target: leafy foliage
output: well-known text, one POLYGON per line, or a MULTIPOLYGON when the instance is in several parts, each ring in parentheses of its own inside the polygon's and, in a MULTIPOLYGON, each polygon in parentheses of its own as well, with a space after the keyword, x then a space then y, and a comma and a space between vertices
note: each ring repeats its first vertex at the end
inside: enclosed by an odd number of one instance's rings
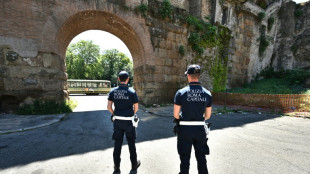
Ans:
POLYGON ((259 12, 257 17, 260 22, 263 21, 264 17, 265 19, 266 14, 263 12, 259 12))
POLYGON ((96 66, 98 62, 97 58, 99 57, 100 49, 98 45, 96 45, 91 41, 85 41, 83 40, 73 44, 70 44, 67 50, 66 56, 66 60, 67 72, 69 76, 69 78, 76 79, 99 79, 100 77, 100 72, 96 71, 100 68, 96 66))
POLYGON ((237 88, 229 90, 227 90, 227 92, 238 93, 247 93, 268 94, 310 94, 310 90, 306 88, 304 83, 306 79, 310 77, 310 71, 307 71, 302 69, 284 70, 276 71, 275 72, 273 68, 269 68, 265 70, 264 70, 259 74, 256 77, 254 81, 248 84, 247 84, 242 88, 237 88))
POLYGON ((169 0, 163 0, 162 9, 160 9, 161 15, 164 20, 166 17, 169 17, 171 20, 172 16, 172 12, 173 8, 169 0))
POLYGON ((194 31, 190 33, 190 35, 188 39, 189 43, 190 44, 192 49, 200 55, 204 52, 204 48, 209 47, 215 47, 217 44, 217 27, 208 22, 206 22, 202 20, 192 16, 188 16, 187 18, 187 22, 188 24, 194 31))
POLYGON ((196 63, 202 64, 203 60, 201 59, 208 59, 205 57, 203 58, 202 56, 206 48, 211 48, 218 47, 215 57, 213 59, 209 58, 208 64, 202 67, 207 69, 210 76, 211 76, 212 80, 213 91, 217 92, 220 91, 224 91, 226 88, 227 71, 228 53, 227 55, 230 40, 231 36, 230 34, 230 30, 226 27, 219 25, 215 26, 208 22, 210 19, 209 17, 205 17, 206 21, 197 18, 192 16, 187 17, 187 22, 192 31, 188 39, 188 42, 191 46, 192 50, 198 54, 195 59, 196 63))
POLYGON ((222 26, 218 26, 218 42, 219 40, 218 49, 218 53, 217 55, 211 64, 212 65, 209 69, 209 73, 212 79, 213 91, 216 92, 225 91, 226 87, 227 74, 228 54, 228 48, 231 36, 230 34, 230 30, 227 28, 222 26))
POLYGON ((138 13, 142 13, 140 14, 144 17, 146 17, 148 9, 148 6, 145 4, 141 2, 141 4, 135 8, 135 11, 138 13))
POLYGON ((180 45, 179 50, 179 52, 183 57, 185 53, 185 49, 183 45, 180 45))
POLYGON ((268 5, 267 4, 265 0, 258 0, 256 3, 257 5, 264 9, 266 9, 268 5))
POLYGON ((27 104, 22 106, 18 109, 17 113, 21 115, 34 115, 49 114, 53 114, 70 113, 75 108, 77 104, 75 101, 71 100, 66 100, 62 102, 50 101, 39 101, 35 100, 33 104, 27 104))
POLYGON ((272 28, 274 24, 275 20, 275 18, 274 17, 270 17, 268 20, 268 30, 269 32, 272 28))
POLYGON ((111 82, 111 84, 117 84, 118 73, 123 70, 129 72, 131 81, 133 78, 133 65, 129 58, 124 54, 115 49, 111 49, 104 52, 100 59, 100 65, 104 70, 102 77, 103 79, 110 80, 111 82))
POLYGON ((269 42, 267 38, 265 32, 266 34, 266 28, 267 27, 263 26, 260 28, 261 36, 259 38, 260 43, 259 48, 259 56, 263 56, 263 54, 269 45, 269 42))
POLYGON ((302 16, 303 14, 303 10, 301 9, 296 9, 294 13, 294 15, 298 18, 302 16))
POLYGON ((66 55, 66 59, 67 71, 69 79, 83 79, 110 80, 112 85, 117 83, 118 74, 121 70, 125 70, 129 72, 131 76, 129 77, 132 79, 133 72, 133 68, 132 63, 128 57, 124 54, 115 49, 110 50, 106 50, 103 55, 99 54, 100 50, 98 46, 92 43, 92 41, 79 41, 78 43, 69 45, 66 55))

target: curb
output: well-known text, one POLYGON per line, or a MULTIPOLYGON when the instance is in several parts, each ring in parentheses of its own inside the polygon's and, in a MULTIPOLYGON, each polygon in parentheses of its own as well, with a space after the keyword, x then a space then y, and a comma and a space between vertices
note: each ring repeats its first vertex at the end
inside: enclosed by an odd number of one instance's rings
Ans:
POLYGON ((60 114, 62 115, 58 116, 58 118, 53 120, 46 123, 41 124, 34 126, 24 128, 9 130, 4 131, 0 131, 0 135, 3 134, 8 134, 18 132, 22 132, 31 130, 47 126, 54 124, 61 121, 65 120, 68 116, 67 115, 69 114, 60 114))
POLYGON ((142 108, 139 104, 139 109, 143 110, 143 111, 151 114, 154 115, 162 117, 175 117, 172 115, 165 115, 159 114, 152 112, 151 112, 143 106, 142 108))

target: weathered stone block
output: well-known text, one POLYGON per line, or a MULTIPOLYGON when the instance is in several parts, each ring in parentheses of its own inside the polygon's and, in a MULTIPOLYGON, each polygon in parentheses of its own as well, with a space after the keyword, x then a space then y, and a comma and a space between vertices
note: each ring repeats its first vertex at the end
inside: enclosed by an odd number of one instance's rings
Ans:
POLYGON ((165 59, 165 64, 163 65, 168 66, 172 66, 173 64, 173 60, 171 59, 167 59, 169 58, 165 59))
POLYGON ((24 67, 18 66, 8 66, 8 73, 9 77, 16 78, 45 78, 59 80, 57 79, 66 80, 67 78, 67 74, 57 69, 46 68, 42 67, 38 67, 22 66, 24 67))
POLYGON ((2 66, 4 65, 1 66, 0 64, 0 77, 6 77, 8 73, 7 72, 7 66, 2 66))
POLYGON ((20 79, 22 78, 3 78, 3 81, 5 90, 9 91, 13 91, 20 90, 18 91, 27 90, 39 90, 39 91, 43 90, 43 86, 42 85, 38 79, 30 78, 20 79))
POLYGON ((159 58, 163 58, 167 57, 167 50, 166 49, 156 48, 155 51, 155 56, 159 58))
POLYGON ((157 58, 155 62, 156 65, 159 66, 164 66, 165 64, 166 59, 164 58, 157 58))
POLYGON ((171 75, 164 75, 164 82, 171 82, 172 78, 171 75))
POLYGON ((41 98, 45 100, 45 101, 49 100, 62 101, 66 98, 68 98, 68 94, 66 90, 54 90, 52 91, 47 91, 43 93, 42 92, 41 98))
POLYGON ((157 82, 161 82, 165 79, 164 78, 163 74, 154 74, 154 81, 157 82))
POLYGON ((176 42, 176 34, 171 32, 168 32, 167 37, 168 42, 169 41, 176 42))
POLYGON ((164 38, 164 39, 167 38, 167 32, 159 28, 154 28, 150 27, 149 32, 150 30, 151 37, 164 38))
POLYGON ((179 53, 174 50, 169 50, 168 53, 168 57, 171 59, 176 59, 180 56, 179 53))
POLYGON ((58 69, 62 71, 65 71, 65 64, 64 59, 63 59, 59 56, 55 54, 49 53, 42 53, 41 55, 43 59, 43 66, 49 68, 53 68, 58 69))
POLYGON ((146 82, 148 83, 144 83, 144 88, 147 89, 153 89, 156 85, 156 83, 154 82, 146 82))

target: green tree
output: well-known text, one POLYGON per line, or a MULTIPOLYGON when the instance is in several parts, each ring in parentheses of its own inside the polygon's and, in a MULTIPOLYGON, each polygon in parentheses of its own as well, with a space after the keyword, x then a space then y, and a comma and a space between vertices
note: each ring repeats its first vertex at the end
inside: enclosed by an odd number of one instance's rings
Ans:
POLYGON ((133 79, 133 67, 132 63, 128 57, 124 54, 115 49, 107 50, 103 52, 103 55, 100 55, 100 49, 98 45, 96 45, 91 41, 86 41, 82 40, 74 44, 70 44, 67 50, 66 55, 66 62, 68 77, 70 79, 87 79, 110 80, 112 84, 117 84, 118 73, 122 70, 128 71, 130 75, 130 79, 133 79))
POLYGON ((97 61, 100 55, 100 50, 99 46, 93 43, 93 41, 86 41, 82 40, 78 42, 73 44, 70 44, 67 50, 66 57, 67 72, 70 79, 99 79, 102 73, 102 69, 100 72, 100 67, 98 67, 98 61, 97 61))
POLYGON ((111 84, 117 84, 118 73, 123 70, 127 71, 130 75, 130 79, 133 79, 133 68, 132 63, 128 57, 123 53, 122 53, 115 49, 110 49, 112 50, 106 50, 103 55, 100 61, 102 62, 100 63, 104 70, 103 74, 103 78, 111 81, 111 84))

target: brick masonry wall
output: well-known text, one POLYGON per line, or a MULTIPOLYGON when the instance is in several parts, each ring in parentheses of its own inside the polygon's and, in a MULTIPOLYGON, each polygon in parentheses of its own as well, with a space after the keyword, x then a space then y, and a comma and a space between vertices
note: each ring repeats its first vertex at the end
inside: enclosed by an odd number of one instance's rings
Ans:
MULTIPOLYGON (((19 1, 0 1, 0 4, 0 98, 0 103, 3 110, 5 106, 10 109, 10 104, 19 105, 26 103, 30 103, 37 99, 42 100, 61 100, 68 97, 66 81, 67 77, 65 65, 65 52, 69 43, 77 34, 90 29, 97 29, 107 31, 117 36, 127 45, 133 56, 135 81, 134 86, 143 104, 164 103, 169 103, 173 101, 174 94, 179 87, 179 83, 185 80, 181 78, 185 69, 185 62, 179 54, 178 49, 181 44, 187 45, 187 28, 181 25, 175 25, 173 21, 162 21, 157 18, 144 18, 132 10, 129 10, 123 7, 128 5, 131 9, 141 3, 135 0, 117 1, 102 0, 88 1, 65 1, 57 0, 37 1, 33 0, 19 1)), ((179 6, 185 8, 186 2, 181 1, 179 6)), ((182 11, 182 8, 178 8, 177 11, 182 11)))

